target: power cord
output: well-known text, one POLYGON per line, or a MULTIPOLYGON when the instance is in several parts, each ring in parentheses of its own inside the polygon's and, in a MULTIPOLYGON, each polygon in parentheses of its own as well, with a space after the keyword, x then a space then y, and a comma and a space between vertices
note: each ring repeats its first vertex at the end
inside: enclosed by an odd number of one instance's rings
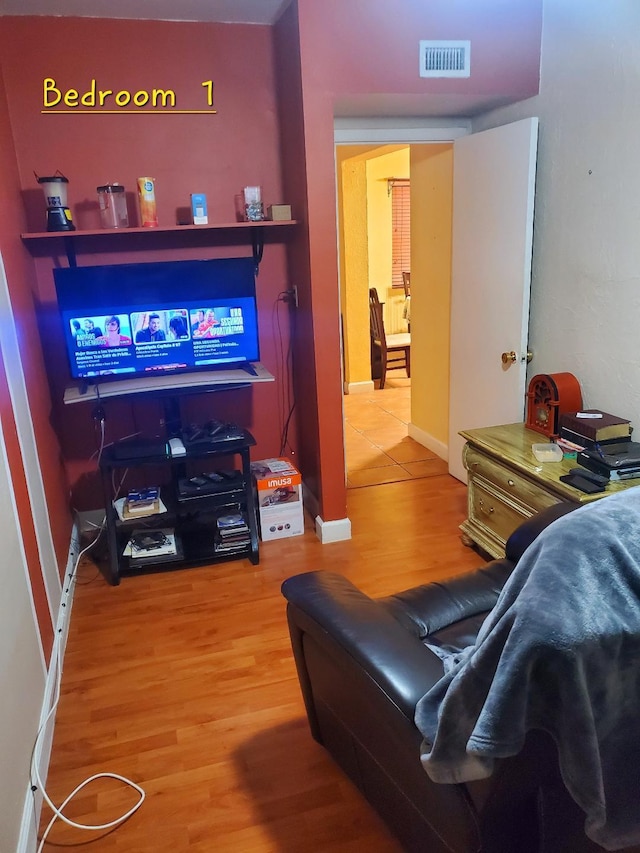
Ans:
MULTIPOLYGON (((38 731, 32 755, 31 772, 32 792, 41 791, 44 800, 54 813, 43 834, 36 852, 41 853, 47 838, 55 822, 59 820, 74 828, 92 831, 101 831, 113 828, 121 824, 134 814, 141 806, 146 796, 145 792, 139 785, 123 776, 108 772, 95 774, 80 783, 65 799, 59 807, 55 805, 48 794, 39 772, 39 768, 42 746, 42 738, 50 720, 57 708, 60 700, 62 669, 60 630, 55 639, 52 655, 55 660, 56 676, 54 700, 50 710, 38 731), (118 818, 103 824, 83 824, 72 820, 64 815, 63 810, 76 795, 92 782, 100 778, 110 778, 122 782, 136 791, 140 797, 132 808, 118 818)), ((95 538, 78 553, 73 569, 69 574, 69 584, 74 582, 78 566, 82 556, 94 546, 102 533, 106 522, 105 518, 95 538)))
POLYGON ((294 310, 291 316, 291 327, 288 350, 284 353, 282 343, 283 338, 280 320, 279 304, 283 303, 298 308, 297 291, 294 287, 279 293, 274 306, 275 310, 275 317, 278 333, 280 360, 280 373, 282 380, 280 399, 281 440, 279 454, 284 455, 288 447, 290 456, 295 456, 295 452, 289 443, 288 437, 289 427, 295 408, 296 403, 291 393, 291 385, 294 368, 294 349, 293 344, 296 328, 296 314, 294 310))
MULTIPOLYGON (((68 825, 74 828, 91 831, 102 831, 114 828, 123 823, 139 809, 146 796, 145 791, 139 785, 123 776, 109 772, 94 774, 79 784, 64 800, 60 806, 56 806, 48 795, 39 771, 43 735, 59 704, 61 691, 62 667, 61 649, 60 645, 61 629, 59 629, 54 641, 52 656, 56 668, 55 679, 55 691, 52 706, 37 733, 32 755, 30 778, 32 792, 41 791, 44 800, 54 814, 42 835, 37 853, 41 853, 51 830, 57 820, 61 820, 68 825), (103 824, 84 824, 71 820, 62 812, 75 796, 91 783, 100 778, 110 778, 123 783, 137 792, 139 797, 136 803, 126 812, 118 818, 103 824)), ((79 552, 68 578, 68 584, 64 592, 68 593, 72 583, 77 583, 77 571, 81 559, 98 541, 106 525, 106 514, 93 540, 79 552)), ((100 425, 100 443, 97 459, 98 468, 105 445, 105 411, 99 404, 93 415, 100 425)), ((121 488, 128 471, 124 472, 119 488, 121 488)))

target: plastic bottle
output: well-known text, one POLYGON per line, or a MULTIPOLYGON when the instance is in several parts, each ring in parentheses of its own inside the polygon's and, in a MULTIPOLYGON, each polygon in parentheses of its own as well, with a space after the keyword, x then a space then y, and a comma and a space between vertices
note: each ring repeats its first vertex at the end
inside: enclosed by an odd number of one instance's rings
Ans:
POLYGON ((157 227, 158 225, 155 195, 155 179, 150 177, 142 177, 137 179, 138 196, 141 224, 142 227, 157 227))

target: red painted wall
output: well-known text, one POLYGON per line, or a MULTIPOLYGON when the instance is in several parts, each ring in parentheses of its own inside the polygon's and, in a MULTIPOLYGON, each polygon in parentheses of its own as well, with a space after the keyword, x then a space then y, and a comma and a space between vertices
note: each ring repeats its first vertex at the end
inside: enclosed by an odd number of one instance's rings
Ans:
POLYGON ((542 0, 440 0, 397 0, 393 4, 383 0, 325 0, 322 4, 310 0, 298 0, 305 100, 309 92, 329 94, 335 102, 346 95, 395 94, 431 94, 488 95, 513 101, 532 96, 538 92, 542 11, 542 0), (421 39, 467 39, 471 41, 471 76, 467 78, 420 78, 418 71, 418 44, 421 39))
POLYGON ((317 359, 323 361, 328 353, 323 349, 316 354, 314 330, 314 316, 311 298, 311 276, 309 258, 309 239, 305 136, 297 12, 295 2, 288 9, 274 28, 274 36, 281 144, 281 158, 283 165, 283 194, 292 204, 300 221, 295 238, 287 248, 291 281, 297 286, 299 303, 295 316, 296 325, 294 369, 293 379, 297 411, 300 428, 298 438, 299 468, 304 472, 305 488, 322 501, 323 486, 320 474, 320 452, 317 377, 317 359))
MULTIPOLYGON (((174 223, 177 209, 186 207, 190 191, 207 192, 211 221, 229 221, 235 217, 236 196, 245 184, 262 184, 266 202, 290 202, 300 223, 284 244, 268 245, 259 280, 263 362, 282 381, 281 353, 286 351, 290 327, 286 324, 282 348, 273 315, 278 293, 290 283, 298 285, 301 306, 296 315, 295 377, 301 467, 310 490, 318 496, 320 514, 326 521, 346 516, 343 445, 333 117, 350 97, 377 94, 492 94, 498 99, 517 100, 537 93, 542 0, 466 0, 429 2, 374 0, 295 0, 275 27, 47 18, 3 18, 0 22, 0 50, 28 230, 43 229, 43 200, 32 173, 62 170, 70 179, 69 191, 76 224, 87 229, 97 223, 96 185, 116 179, 132 190, 137 177, 146 173, 156 178, 160 224, 174 223), (99 87, 137 91, 157 87, 174 89, 186 109, 202 107, 203 81, 213 79, 216 116, 41 115, 43 78, 54 77, 59 88, 84 90, 95 77, 99 87), (470 79, 424 80, 417 75, 418 38, 471 38, 473 75, 470 79), (42 46, 56 44, 56 58, 42 46)), ((60 404, 67 371, 56 318, 50 259, 44 255, 36 260, 40 326, 47 341, 48 374, 68 472, 79 509, 95 501, 96 485, 88 460, 96 445, 89 411, 71 413, 60 404)), ((279 450, 283 384, 221 395, 215 404, 252 428, 258 439, 257 455, 271 455, 279 450)), ((124 252, 121 242, 89 244, 81 263, 241 252, 238 246, 160 246, 147 240, 142 251, 129 239, 124 252)), ((107 422, 109 440, 158 421, 151 401, 144 405, 115 404, 107 422)))
POLYGON ((315 394, 314 413, 308 424, 318 435, 315 476, 322 485, 320 514, 326 521, 346 516, 342 417, 335 176, 333 119, 349 98, 378 94, 397 95, 484 94, 499 100, 513 101, 532 96, 538 91, 542 8, 541 0, 514 3, 509 0, 457 0, 431 0, 427 3, 410 0, 350 0, 349 4, 341 0, 296 0, 277 25, 283 42, 288 31, 299 39, 300 110, 302 114, 303 143, 297 159, 304 161, 308 222, 309 257, 304 300, 312 319, 315 378, 308 395, 315 394), (420 79, 418 72, 418 42, 420 38, 471 39, 472 78, 420 79))
MULTIPOLYGON (((96 186, 109 182, 120 181, 133 196, 136 178, 145 174, 155 178, 159 224, 172 226, 188 206, 191 192, 206 192, 211 223, 236 222, 237 199, 245 185, 262 185, 265 205, 282 202, 279 133, 273 71, 272 31, 270 27, 87 19, 15 17, 0 20, 0 53, 17 155, 20 182, 29 232, 45 230, 43 197, 33 173, 50 174, 59 168, 69 179, 69 202, 78 229, 99 227, 96 186), (51 77, 62 92, 74 87, 82 95, 96 79, 98 88, 137 92, 154 88, 173 89, 180 109, 206 109, 204 81, 213 80, 215 115, 66 115, 44 114, 43 79, 51 77), (56 57, 42 47, 46 44, 56 44, 56 57)), ((252 389, 184 399, 184 418, 200 421, 212 416, 236 420, 252 430, 258 442, 254 458, 277 455, 287 409, 286 372, 282 366, 289 344, 290 310, 277 299, 288 284, 285 244, 294 234, 281 227, 269 233, 258 280, 261 359, 278 382, 252 389)), ((55 300, 50 243, 29 247, 36 256, 38 311, 41 335, 47 342, 48 373, 54 405, 54 420, 60 435, 75 509, 98 508, 102 498, 92 458, 98 444, 90 405, 64 406, 61 401, 69 377, 55 300)), ((248 231, 232 233, 188 232, 178 235, 112 236, 82 243, 79 264, 113 263, 251 254, 248 231)), ((106 410, 107 442, 139 431, 156 435, 162 411, 156 400, 108 402, 106 410)), ((60 244, 53 262, 67 265, 60 244)), ((136 206, 130 196, 131 224, 136 224, 136 206)), ((290 429, 291 444, 295 450, 295 418, 290 429)))
POLYGON ((277 149, 278 133, 272 73, 271 39, 269 27, 74 18, 9 17, 2 20, 1 54, 21 181, 27 208, 27 231, 45 231, 42 194, 32 173, 50 174, 59 169, 70 179, 69 195, 77 228, 99 227, 96 186, 117 180, 133 193, 138 176, 149 175, 157 180, 156 196, 160 226, 176 224, 176 209, 188 207, 190 192, 207 192, 210 222, 235 222, 235 198, 246 184, 261 184, 267 203, 280 201, 280 165, 277 149), (53 77, 59 90, 87 91, 93 78, 101 89, 147 91, 158 88, 175 90, 178 109, 206 109, 204 81, 214 80, 214 115, 43 115, 43 79, 53 77))
MULTIPOLYGON (((59 444, 50 423, 51 400, 44 365, 43 353, 37 329, 32 293, 35 282, 33 263, 17 235, 25 223, 24 215, 16 201, 21 192, 3 80, 0 74, 0 207, 0 248, 7 278, 31 412, 32 421, 49 513, 50 522, 59 571, 64 571, 68 551, 71 522, 68 506, 66 481, 61 461, 59 444)), ((43 580, 22 456, 4 363, 0 357, 0 416, 8 453, 11 474, 36 611, 45 653, 51 649, 53 632, 43 580)))

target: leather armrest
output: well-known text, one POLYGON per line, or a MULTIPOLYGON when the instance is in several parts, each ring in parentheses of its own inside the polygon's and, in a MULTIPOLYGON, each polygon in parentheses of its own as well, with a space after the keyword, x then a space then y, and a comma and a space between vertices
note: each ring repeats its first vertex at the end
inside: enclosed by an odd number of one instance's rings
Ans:
POLYGON ((291 576, 282 586, 282 591, 289 604, 289 617, 299 629, 312 635, 315 641, 326 648, 329 654, 348 654, 409 719, 413 720, 416 703, 444 675, 441 661, 411 633, 404 629, 385 608, 359 590, 346 578, 337 574, 320 571, 291 576))
POLYGON ((502 589, 514 566, 512 562, 505 559, 492 561, 482 568, 440 582, 433 582, 398 593, 379 601, 405 628, 421 639, 425 638, 459 621, 492 610, 502 589))
POLYGON ((493 561, 481 568, 440 582, 433 582, 401 592, 381 600, 380 603, 406 628, 422 640, 458 622, 490 611, 494 606, 503 587, 516 564, 526 549, 549 524, 577 508, 576 504, 561 503, 552 506, 522 522, 509 538, 505 546, 506 558, 493 561))

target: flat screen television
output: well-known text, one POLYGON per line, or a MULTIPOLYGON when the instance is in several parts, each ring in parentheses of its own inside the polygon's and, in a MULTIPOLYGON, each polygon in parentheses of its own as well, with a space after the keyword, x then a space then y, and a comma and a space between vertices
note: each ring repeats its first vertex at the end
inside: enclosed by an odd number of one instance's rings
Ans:
POLYGON ((259 337, 256 299, 255 262, 250 258, 217 259, 72 267, 54 269, 54 280, 72 378, 95 381, 229 368, 244 366, 251 372, 251 363, 259 360, 259 337))

